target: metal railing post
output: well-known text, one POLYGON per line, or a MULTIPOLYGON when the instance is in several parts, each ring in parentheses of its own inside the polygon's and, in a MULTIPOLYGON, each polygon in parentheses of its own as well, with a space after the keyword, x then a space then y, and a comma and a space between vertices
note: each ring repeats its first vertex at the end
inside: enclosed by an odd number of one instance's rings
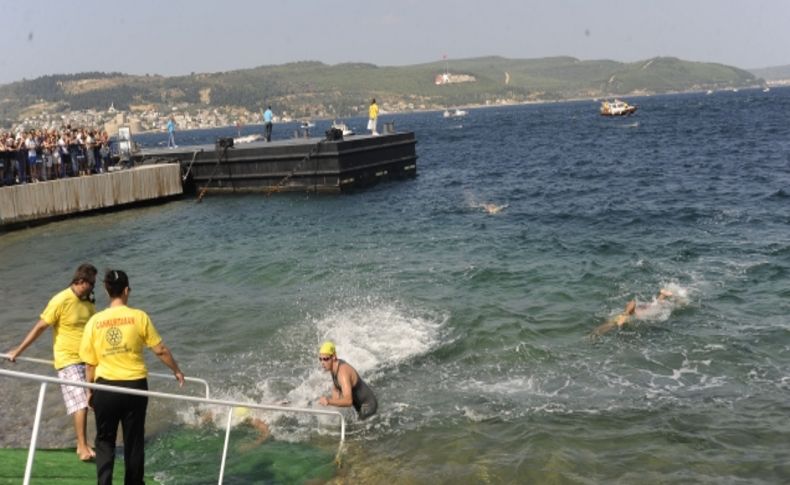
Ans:
MULTIPOLYGON (((268 411, 291 413, 300 413, 318 416, 334 416, 340 420, 340 441, 337 454, 338 460, 342 452, 345 439, 346 423, 343 414, 339 411, 265 404, 198 397, 112 386, 103 384, 73 381, 36 374, 7 370, 0 368, 0 376, 40 382, 41 385, 23 485, 29 485, 30 478, 39 430, 45 392, 47 383, 57 384, 131 395, 152 397, 201 404, 225 406, 229 408, 228 419, 219 480, 220 485, 224 478, 224 470, 229 441, 233 410, 238 407, 268 411)), ((207 385, 206 390, 207 396, 209 391, 207 385)))
POLYGON ((218 485, 222 485, 228 447, 232 421, 233 409, 235 408, 229 407, 228 409, 228 413, 224 443, 221 461, 221 464, 218 485))
POLYGON ((37 443, 37 439, 45 395, 47 384, 46 382, 42 382, 40 388, 34 422, 27 460, 24 478, 23 485, 29 485, 30 481, 36 448, 37 443))

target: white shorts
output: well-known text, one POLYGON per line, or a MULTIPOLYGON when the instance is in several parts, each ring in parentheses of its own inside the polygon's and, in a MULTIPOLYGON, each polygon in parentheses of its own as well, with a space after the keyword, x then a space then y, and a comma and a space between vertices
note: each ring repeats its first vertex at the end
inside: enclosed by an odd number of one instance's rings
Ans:
POLYGON ((367 129, 373 131, 377 130, 376 129, 377 120, 373 119, 369 119, 367 129))
MULTIPOLYGON (((87 388, 61 385, 62 393, 68 416, 77 411, 88 407, 87 388)), ((86 382, 86 369, 84 364, 74 364, 58 370, 58 377, 61 379, 82 382, 86 382)))

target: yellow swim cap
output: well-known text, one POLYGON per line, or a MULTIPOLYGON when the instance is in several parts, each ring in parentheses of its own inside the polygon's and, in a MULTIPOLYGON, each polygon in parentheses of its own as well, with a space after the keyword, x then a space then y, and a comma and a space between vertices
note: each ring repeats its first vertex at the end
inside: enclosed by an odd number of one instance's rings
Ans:
POLYGON ((319 354, 328 355, 335 355, 336 351, 335 345, 333 342, 329 341, 325 341, 321 346, 319 352, 319 354))
POLYGON ((233 410, 233 416, 237 418, 245 418, 249 416, 251 412, 249 408, 245 407, 241 406, 243 407, 235 407, 233 410))

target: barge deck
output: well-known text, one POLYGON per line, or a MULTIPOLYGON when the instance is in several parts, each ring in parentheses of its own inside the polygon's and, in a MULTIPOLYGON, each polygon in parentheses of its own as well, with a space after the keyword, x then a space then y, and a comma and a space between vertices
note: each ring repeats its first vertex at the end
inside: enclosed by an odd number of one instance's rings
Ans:
POLYGON ((413 132, 391 133, 376 136, 356 135, 343 139, 317 138, 295 138, 270 142, 260 141, 234 145, 231 138, 219 138, 214 145, 181 146, 174 148, 143 149, 132 156, 135 165, 152 163, 177 162, 181 165, 186 191, 217 192, 266 192, 295 191, 338 192, 369 185, 385 180, 415 177, 417 169, 416 140, 413 132))

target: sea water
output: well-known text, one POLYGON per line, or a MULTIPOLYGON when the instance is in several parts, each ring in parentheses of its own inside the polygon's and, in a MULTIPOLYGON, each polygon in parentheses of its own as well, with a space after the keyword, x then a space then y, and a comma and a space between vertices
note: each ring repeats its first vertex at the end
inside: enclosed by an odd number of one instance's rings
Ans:
MULTIPOLYGON (((217 398, 314 407, 331 386, 316 357, 318 345, 328 338, 378 394, 379 414, 361 423, 350 412, 347 444, 340 469, 332 464, 339 429, 337 419, 260 413, 271 425, 273 437, 249 458, 250 432, 236 426, 230 460, 246 455, 240 482, 257 477, 278 483, 340 476, 352 483, 778 483, 790 481, 790 211, 790 89, 646 97, 628 100, 640 106, 634 117, 602 118, 594 101, 474 109, 464 118, 443 119, 440 112, 381 116, 418 137, 418 178, 342 195, 208 196, 199 204, 189 198, 159 206, 64 221, 0 236, 0 292, 3 351, 19 344, 52 294, 67 286, 73 269, 82 262, 129 271, 132 289, 130 305, 146 309, 186 374, 208 379, 217 398), (590 331, 621 311, 630 298, 649 306, 662 286, 676 293, 670 304, 596 339, 590 331), (293 470, 275 473, 278 465, 290 460, 293 470)), ((152 400, 148 415, 148 471, 168 483, 215 482, 224 423, 217 408, 207 429, 199 407, 152 400), (183 460, 198 468, 174 467, 183 460)), ((1 446, 27 446, 37 385, 2 379, 1 446)), ((73 434, 54 385, 48 394, 40 446, 73 446, 73 434)), ((178 144, 213 143, 216 137, 237 134, 230 128, 177 133, 178 144)), ((45 334, 24 355, 49 357, 49 336, 45 334)), ((154 133, 136 139, 145 146, 162 145, 167 135, 154 133)), ((176 391, 171 381, 151 381, 155 390, 176 391)), ((277 125, 274 138, 292 136, 293 127, 277 125)), ((52 374, 52 370, 20 363, 13 368, 52 374)), ((349 126, 363 132, 364 119, 349 119, 349 126)), ((98 308, 107 305, 107 296, 97 290, 98 308)), ((151 370, 166 371, 155 359, 149 359, 151 370)), ((263 128, 246 126, 242 136, 263 128)))

